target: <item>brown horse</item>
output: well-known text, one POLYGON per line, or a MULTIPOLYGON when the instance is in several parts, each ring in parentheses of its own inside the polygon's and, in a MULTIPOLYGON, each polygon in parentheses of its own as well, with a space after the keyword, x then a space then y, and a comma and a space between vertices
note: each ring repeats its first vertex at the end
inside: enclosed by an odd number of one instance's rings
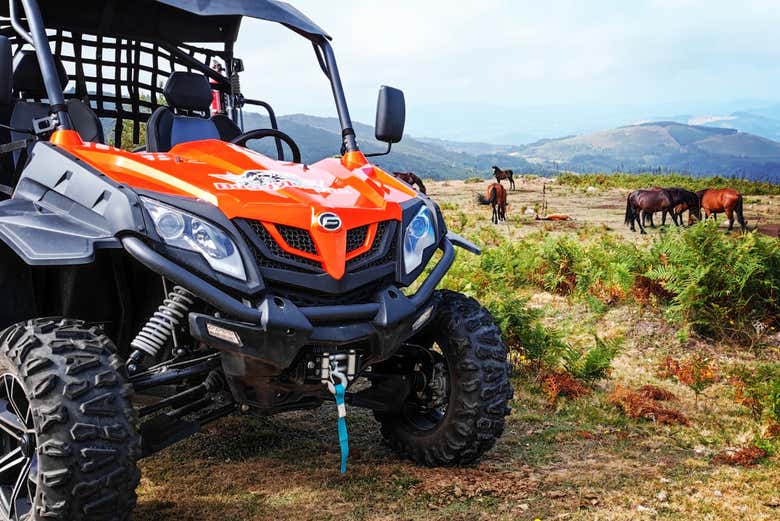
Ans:
POLYGON ((725 213, 729 221, 729 231, 733 230, 735 216, 739 223, 743 232, 747 229, 747 222, 744 217, 743 208, 743 197, 737 190, 725 188, 727 189, 707 189, 696 193, 700 202, 700 207, 704 210, 705 218, 712 216, 716 218, 718 213, 725 213))
POLYGON ((674 201, 667 190, 638 190, 631 193, 628 197, 625 218, 625 224, 630 226, 632 231, 636 231, 635 223, 639 225, 641 234, 646 234, 643 219, 646 214, 662 211, 669 211, 676 225, 677 219, 676 215, 673 211, 675 205, 674 201))
POLYGON ((411 172, 394 172, 392 175, 398 179, 413 187, 417 187, 418 191, 424 194, 427 194, 427 190, 421 178, 415 174, 411 172))
POLYGON ((487 190, 487 196, 479 195, 477 197, 478 202, 483 205, 491 205, 493 210, 492 219, 493 224, 498 224, 498 223, 506 220, 507 196, 507 192, 501 183, 492 183, 487 190))
POLYGON ((515 187, 514 175, 513 170, 503 170, 496 166, 493 166, 493 174, 496 179, 496 181, 500 183, 504 179, 508 180, 510 184, 510 189, 514 191, 515 187))

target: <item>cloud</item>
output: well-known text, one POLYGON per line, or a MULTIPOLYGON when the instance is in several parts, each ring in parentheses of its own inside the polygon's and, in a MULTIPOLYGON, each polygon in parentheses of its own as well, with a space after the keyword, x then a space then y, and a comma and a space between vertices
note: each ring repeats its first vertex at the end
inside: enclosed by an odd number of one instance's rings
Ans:
MULTIPOLYGON (((642 1, 594 0, 586 2, 570 0, 484 0, 473 2, 395 0, 391 2, 375 0, 348 1, 294 0, 294 4, 334 36, 334 43, 349 99, 362 120, 368 119, 379 85, 390 84, 404 88, 411 105, 464 102, 511 106, 580 103, 659 103, 687 100, 774 97, 780 75, 780 48, 775 39, 780 16, 776 0, 646 0, 642 1)), ((318 68, 308 42, 284 28, 266 23, 246 22, 238 45, 248 67, 243 81, 248 94, 270 100, 283 112, 334 113, 327 83, 318 68)))

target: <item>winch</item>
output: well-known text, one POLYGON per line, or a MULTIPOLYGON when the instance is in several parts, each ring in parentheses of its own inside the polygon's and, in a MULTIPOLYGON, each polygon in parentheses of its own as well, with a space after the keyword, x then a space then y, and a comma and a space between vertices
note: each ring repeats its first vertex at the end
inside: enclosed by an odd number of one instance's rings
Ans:
POLYGON ((339 353, 323 353, 319 361, 319 377, 324 385, 331 381, 331 373, 335 371, 340 373, 346 375, 348 382, 354 381, 357 373, 357 366, 358 356, 356 350, 348 350, 350 351, 339 353))

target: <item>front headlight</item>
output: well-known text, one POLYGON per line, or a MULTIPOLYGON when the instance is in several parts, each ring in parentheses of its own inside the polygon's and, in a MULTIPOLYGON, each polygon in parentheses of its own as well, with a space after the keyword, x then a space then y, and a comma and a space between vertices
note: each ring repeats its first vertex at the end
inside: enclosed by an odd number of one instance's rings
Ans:
POLYGON ((425 250, 436 243, 436 233, 433 214, 428 207, 423 207, 412 220, 406 229, 404 239, 404 262, 405 274, 409 275, 423 263, 424 259, 425 250))
POLYGON ((150 199, 141 198, 153 221, 158 234, 167 245, 199 253, 214 270, 243 281, 247 280, 246 273, 241 256, 236 246, 229 236, 219 229, 198 217, 150 199))

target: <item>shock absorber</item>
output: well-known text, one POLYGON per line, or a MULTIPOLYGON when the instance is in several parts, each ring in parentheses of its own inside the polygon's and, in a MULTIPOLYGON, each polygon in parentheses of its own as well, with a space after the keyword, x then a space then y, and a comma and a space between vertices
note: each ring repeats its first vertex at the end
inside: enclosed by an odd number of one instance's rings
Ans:
POLYGON ((195 302, 195 296, 183 287, 175 286, 162 304, 131 343, 133 350, 127 362, 127 367, 130 374, 137 372, 141 362, 147 357, 156 358, 171 338, 175 338, 176 327, 186 318, 190 308, 195 302))

